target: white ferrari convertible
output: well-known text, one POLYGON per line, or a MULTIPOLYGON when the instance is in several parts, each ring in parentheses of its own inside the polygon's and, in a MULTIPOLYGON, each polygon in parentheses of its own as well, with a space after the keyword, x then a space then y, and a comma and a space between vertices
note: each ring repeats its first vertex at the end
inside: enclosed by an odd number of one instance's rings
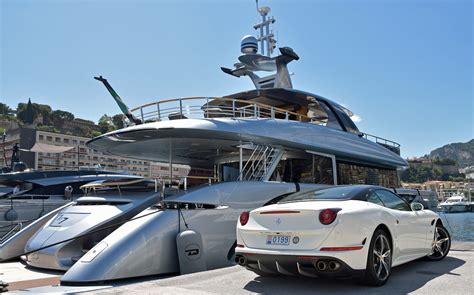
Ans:
POLYGON ((378 286, 385 284, 390 276, 392 267, 423 257, 434 261, 443 259, 449 252, 451 243, 450 236, 438 215, 432 211, 424 210, 423 205, 419 203, 408 204, 395 193, 383 187, 364 185, 336 186, 287 195, 251 212, 243 212, 237 225, 236 262, 260 275, 300 275, 316 277, 327 276, 355 276, 364 279, 368 284, 378 286))

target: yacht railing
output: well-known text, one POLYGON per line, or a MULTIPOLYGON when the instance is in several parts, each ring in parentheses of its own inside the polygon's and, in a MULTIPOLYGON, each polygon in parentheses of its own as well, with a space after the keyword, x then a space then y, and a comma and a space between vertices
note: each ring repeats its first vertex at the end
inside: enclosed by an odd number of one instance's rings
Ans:
POLYGON ((365 133, 361 133, 361 136, 367 139, 375 142, 394 152, 399 155, 400 155, 400 144, 396 142, 383 138, 373 135, 365 133))
POLYGON ((7 232, 0 237, 0 244, 1 244, 5 241, 23 228, 23 223, 21 222, 17 222, 16 224, 12 224, 6 227, 11 227, 7 232))
POLYGON ((301 114, 283 109, 255 102, 243 100, 218 97, 192 97, 188 98, 182 98, 166 100, 162 100, 158 102, 146 104, 130 110, 135 116, 145 122, 161 121, 186 118, 276 118, 300 121, 310 121, 310 118, 301 114), (218 105, 208 105, 212 102, 222 102, 218 105))
MULTIPOLYGON (((273 118, 318 124, 319 120, 298 113, 252 101, 220 97, 190 97, 188 98, 169 99, 143 105, 130 110, 135 116, 145 122, 152 122, 178 119, 225 118, 273 118)), ((360 133, 360 136, 375 142, 400 155, 400 144, 390 140, 366 133, 360 133)))

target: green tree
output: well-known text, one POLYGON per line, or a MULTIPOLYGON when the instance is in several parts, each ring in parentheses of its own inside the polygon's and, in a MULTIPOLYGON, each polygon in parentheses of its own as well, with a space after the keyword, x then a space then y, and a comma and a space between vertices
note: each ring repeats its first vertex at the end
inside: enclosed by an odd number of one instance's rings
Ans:
POLYGON ((12 116, 14 114, 14 110, 12 109, 7 105, 3 103, 0 103, 0 115, 7 116, 12 116))
POLYGON ((17 117, 24 123, 29 124, 33 123, 33 122, 37 116, 37 110, 34 108, 32 102, 31 104, 31 99, 29 99, 27 104, 20 103, 18 106, 17 111, 17 117))
POLYGON ((99 119, 98 124, 102 133, 106 133, 114 130, 114 125, 111 117, 105 114, 99 119))
POLYGON ((123 119, 124 121, 125 117, 123 114, 117 114, 112 117, 112 121, 114 125, 115 129, 119 129, 124 128, 123 119))
POLYGON ((100 136, 102 133, 98 131, 93 130, 91 133, 91 136, 92 138, 100 136))
POLYGON ((51 121, 56 128, 61 129, 66 121, 70 121, 74 120, 74 116, 72 113, 65 111, 60 110, 56 110, 52 112, 50 117, 51 121))
POLYGON ((27 104, 23 103, 19 103, 17 107, 17 116, 20 121, 25 123, 30 124, 41 114, 43 118, 43 125, 50 125, 52 124, 50 116, 51 116, 52 110, 50 106, 41 104, 31 103, 31 99, 29 99, 27 104))

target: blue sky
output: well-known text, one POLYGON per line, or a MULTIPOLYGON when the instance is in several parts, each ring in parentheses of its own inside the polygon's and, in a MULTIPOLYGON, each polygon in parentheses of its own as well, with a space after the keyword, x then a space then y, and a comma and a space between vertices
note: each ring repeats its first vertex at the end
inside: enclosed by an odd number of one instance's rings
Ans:
MULTIPOLYGON (((111 115, 120 111, 101 84, 91 78, 100 74, 107 78, 129 106, 169 98, 192 96, 219 96, 253 88, 250 80, 233 78, 220 72, 219 66, 231 67, 240 53, 240 40, 243 35, 254 34, 252 25, 258 21, 254 0, 213 1, 91 0, 0 0, 1 21, 0 101, 13 107, 31 97, 33 102, 48 104, 54 109, 68 110, 79 117, 96 121, 104 113, 111 115)), ((263 0, 260 5, 269 5, 277 21, 274 28, 279 46, 291 46, 301 58, 290 65, 294 87, 321 95, 345 105, 363 120, 357 123, 360 130, 401 142, 403 156, 419 156, 447 143, 465 141, 474 138, 473 67, 473 1, 375 0, 275 1, 263 0)))

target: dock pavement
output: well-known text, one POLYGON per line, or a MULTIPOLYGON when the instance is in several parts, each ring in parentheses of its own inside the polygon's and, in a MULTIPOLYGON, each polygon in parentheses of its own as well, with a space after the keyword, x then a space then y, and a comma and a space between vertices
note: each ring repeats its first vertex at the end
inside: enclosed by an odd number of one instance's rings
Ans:
MULTIPOLYGON (((31 289, 25 290, 25 286, 12 281, 9 294, 33 294, 50 293, 63 294, 67 293, 96 294, 226 294, 382 294, 386 295, 395 294, 474 294, 474 242, 453 242, 452 250, 444 260, 437 262, 418 260, 393 268, 390 279, 387 284, 381 287, 371 287, 365 286, 353 280, 318 279, 302 277, 288 277, 284 276, 272 277, 262 277, 239 266, 235 266, 186 275, 169 277, 152 277, 142 278, 113 283, 113 285, 105 285, 85 287, 51 286, 48 280, 55 282, 60 281, 57 273, 48 273, 43 276, 38 274, 35 280, 31 282, 31 289), (37 287, 41 283, 41 279, 45 280, 44 287, 37 287)), ((17 278, 22 276, 22 267, 10 265, 10 270, 15 270, 17 278)), ((16 275, 12 272, 7 277, 14 279, 16 275)), ((3 265, 0 270, 5 270, 3 265)))

